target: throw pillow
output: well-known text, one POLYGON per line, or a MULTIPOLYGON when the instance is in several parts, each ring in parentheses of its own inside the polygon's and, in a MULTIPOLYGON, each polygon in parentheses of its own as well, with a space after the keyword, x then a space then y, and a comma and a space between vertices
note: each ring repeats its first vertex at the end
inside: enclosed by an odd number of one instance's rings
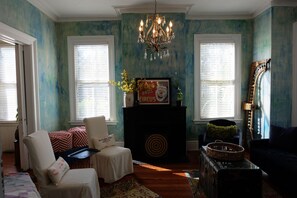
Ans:
POLYGON ((108 137, 100 139, 93 139, 93 143, 96 149, 100 150, 99 151, 107 147, 109 147, 115 145, 115 139, 113 134, 109 135, 108 137))
POLYGON ((48 168, 48 174, 51 181, 56 185, 58 185, 58 184, 66 172, 70 169, 68 163, 61 157, 60 157, 50 166, 52 167, 48 168))
POLYGON ((272 146, 284 149, 288 151, 290 151, 297 152, 297 144, 296 146, 297 138, 297 127, 291 127, 285 128, 273 125, 271 125, 270 128, 270 135, 269 142, 272 146))
POLYGON ((213 139, 217 139, 224 140, 232 138, 237 134, 237 127, 236 125, 224 126, 219 126, 209 123, 208 122, 207 127, 206 136, 209 138, 213 139))

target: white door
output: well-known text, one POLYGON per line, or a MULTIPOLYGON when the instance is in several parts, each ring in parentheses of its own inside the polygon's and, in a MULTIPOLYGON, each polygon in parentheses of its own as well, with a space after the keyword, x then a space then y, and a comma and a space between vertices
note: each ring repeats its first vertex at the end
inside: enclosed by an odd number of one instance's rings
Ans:
POLYGON ((19 133, 19 140, 20 156, 20 160, 21 168, 25 170, 27 170, 29 167, 27 158, 28 154, 27 150, 24 145, 24 144, 21 143, 23 138, 24 137, 28 134, 27 129, 26 101, 25 82, 25 74, 24 69, 25 71, 24 56, 24 50, 22 45, 17 44, 15 45, 16 53, 16 63, 17 83, 17 87, 18 107, 18 113, 19 127, 18 125, 19 133))
POLYGON ((26 171, 29 167, 29 159, 27 150, 23 142, 23 137, 39 129, 40 129, 39 102, 39 98, 37 57, 37 42, 35 38, 11 27, 5 24, 0 22, 0 39, 9 43, 13 43, 17 45, 16 53, 17 65, 17 79, 21 83, 17 83, 19 87, 17 88, 18 94, 19 115, 21 120, 22 120, 19 127, 20 128, 19 137, 20 151, 20 155, 21 169, 26 171))

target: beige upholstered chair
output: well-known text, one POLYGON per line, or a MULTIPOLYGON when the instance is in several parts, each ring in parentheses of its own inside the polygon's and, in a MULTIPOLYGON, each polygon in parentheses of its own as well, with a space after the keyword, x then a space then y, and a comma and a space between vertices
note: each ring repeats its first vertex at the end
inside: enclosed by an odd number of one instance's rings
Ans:
POLYGON ((45 131, 38 131, 29 135, 24 138, 24 143, 28 149, 32 167, 34 173, 37 179, 38 184, 40 193, 42 198, 83 198, 81 197, 100 198, 100 189, 98 179, 96 172, 93 168, 79 169, 66 169, 65 173, 57 185, 51 182, 50 178, 48 175, 48 168, 52 166, 56 161, 51 143, 49 137, 48 133, 45 131))
POLYGON ((109 135, 104 115, 99 117, 85 118, 84 121, 86 128, 88 139, 88 144, 90 148, 95 148, 101 151, 95 154, 91 158, 91 164, 97 171, 99 178, 103 178, 105 183, 111 183, 120 179, 126 175, 134 172, 133 167, 132 155, 130 149, 123 147, 115 145, 115 141, 113 141, 113 144, 108 146, 104 148, 98 148, 95 141, 100 141, 107 138, 109 135))

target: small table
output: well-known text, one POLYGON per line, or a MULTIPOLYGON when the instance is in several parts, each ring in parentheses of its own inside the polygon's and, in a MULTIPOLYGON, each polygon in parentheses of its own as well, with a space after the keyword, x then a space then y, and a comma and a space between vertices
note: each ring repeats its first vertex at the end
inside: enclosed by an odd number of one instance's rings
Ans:
POLYGON ((74 159, 74 162, 70 164, 71 168, 89 168, 90 166, 90 157, 98 152, 99 152, 99 150, 91 148, 83 148, 68 155, 67 157, 74 159))
POLYGON ((257 198, 262 198, 262 172, 260 168, 248 160, 244 159, 239 161, 222 161, 211 158, 206 154, 206 146, 202 146, 201 151, 200 160, 201 186, 208 198, 219 197, 224 197, 233 198, 237 197, 246 198, 250 197, 257 198))

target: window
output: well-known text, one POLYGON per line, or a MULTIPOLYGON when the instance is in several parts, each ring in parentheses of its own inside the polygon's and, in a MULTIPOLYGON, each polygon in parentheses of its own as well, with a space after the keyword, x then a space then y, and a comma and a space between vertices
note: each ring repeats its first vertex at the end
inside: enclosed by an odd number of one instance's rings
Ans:
POLYGON ((92 117, 101 115, 105 116, 106 120, 115 121, 115 97, 114 88, 109 85, 108 81, 114 78, 114 36, 70 36, 68 39, 69 74, 70 105, 71 117, 71 122, 81 121, 87 117, 92 117))
POLYGON ((195 121, 206 121, 211 119, 224 118, 233 119, 235 120, 240 119, 241 89, 240 67, 241 45, 241 35, 212 35, 198 34, 194 36, 195 54, 195 59, 194 78, 195 84, 194 88, 195 100, 195 121))
POLYGON ((1 108, 0 115, 0 121, 16 121, 17 107, 17 91, 16 70, 15 47, 16 46, 0 44, 0 49, 0 110, 1 108))

